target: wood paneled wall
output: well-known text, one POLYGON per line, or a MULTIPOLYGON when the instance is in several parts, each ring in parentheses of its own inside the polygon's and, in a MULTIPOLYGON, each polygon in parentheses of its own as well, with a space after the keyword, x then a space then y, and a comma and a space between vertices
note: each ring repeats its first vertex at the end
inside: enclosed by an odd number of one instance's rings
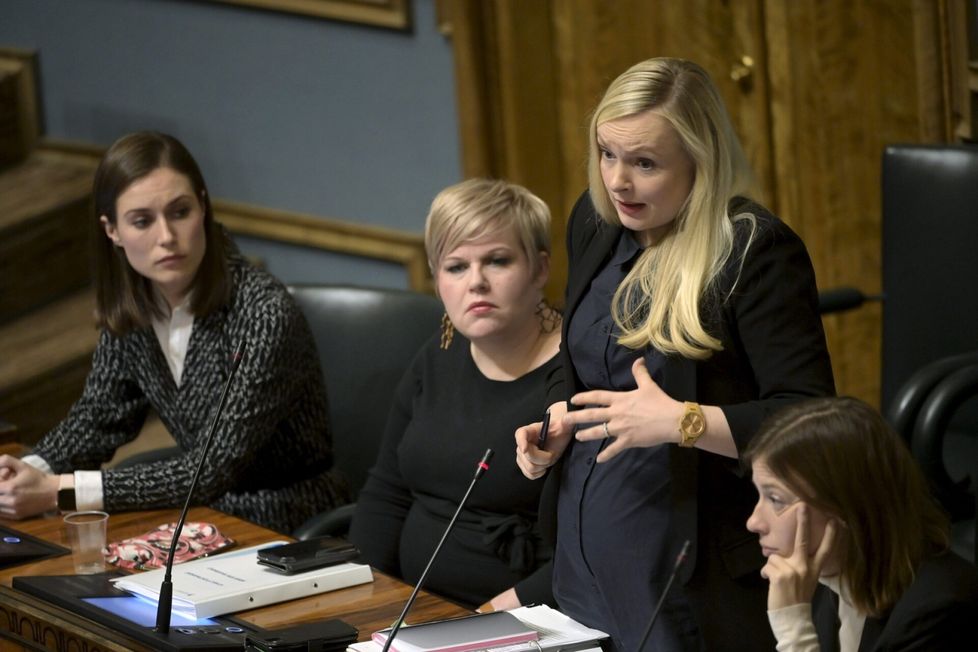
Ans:
MULTIPOLYGON (((694 59, 711 73, 726 101, 757 176, 756 196, 800 232, 811 253, 821 289, 850 284, 871 295, 880 291, 880 161, 884 144, 899 142, 940 142, 955 133, 947 98, 953 85, 947 65, 948 7, 964 0, 686 0, 682 2, 643 0, 491 0, 452 0, 449 5, 456 56, 465 174, 505 177, 528 186, 548 202, 554 214, 555 261, 549 294, 559 300, 567 276, 563 240, 568 210, 585 186, 587 118, 609 82, 631 64, 654 55, 694 59)), ((879 404, 880 306, 872 304, 825 321, 839 391, 879 404)))

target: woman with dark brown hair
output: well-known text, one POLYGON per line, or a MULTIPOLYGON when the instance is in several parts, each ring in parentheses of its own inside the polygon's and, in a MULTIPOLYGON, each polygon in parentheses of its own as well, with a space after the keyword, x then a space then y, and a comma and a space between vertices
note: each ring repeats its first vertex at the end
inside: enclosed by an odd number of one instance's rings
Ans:
POLYGON ((743 459, 751 465, 759 499, 746 527, 759 535, 763 554, 769 559, 760 573, 769 581, 768 616, 780 650, 837 650, 841 651, 978 649, 978 569, 948 550, 947 520, 930 494, 909 450, 875 410, 853 398, 828 398, 796 403, 769 420, 752 442, 743 459))
POLYGON ((66 418, 22 459, 0 456, 0 515, 22 519, 54 508, 123 510, 173 507, 182 504, 230 368, 231 357, 241 343, 246 348, 197 487, 196 501, 287 533, 311 515, 344 502, 347 491, 334 475, 323 380, 309 327, 287 290, 275 279, 244 261, 215 220, 205 182, 193 157, 176 138, 155 132, 138 132, 120 138, 109 149, 95 173, 93 235, 98 325, 102 331, 83 394, 66 418), (182 450, 178 456, 124 468, 100 469, 120 445, 135 438, 152 407, 182 450))

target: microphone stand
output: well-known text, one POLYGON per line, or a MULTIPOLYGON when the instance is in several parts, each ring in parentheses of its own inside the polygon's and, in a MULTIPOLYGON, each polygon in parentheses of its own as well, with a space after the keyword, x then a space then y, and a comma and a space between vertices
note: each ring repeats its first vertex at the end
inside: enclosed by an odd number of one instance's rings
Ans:
POLYGON ((651 632, 654 624, 663 605, 666 597, 675 579, 681 566, 686 560, 690 546, 690 540, 687 539, 684 544, 677 558, 672 572, 662 593, 640 642, 636 649, 640 651, 643 650, 651 632))
POLYGON ((381 652, 388 652, 396 634, 403 624, 406 616, 417 596, 433 563, 437 557, 440 550, 454 526, 476 483, 489 467, 489 462, 494 454, 493 449, 487 449, 478 465, 474 476, 457 509, 430 558, 420 578, 415 586, 400 615, 393 625, 381 652))
POLYGON ((229 389, 243 356, 246 344, 241 340, 233 356, 230 372, 221 394, 217 410, 214 417, 189 488, 186 499, 172 538, 165 568, 165 575, 160 589, 155 631, 165 635, 169 632, 171 617, 172 595, 172 567, 179 539, 202 468, 215 434, 217 425, 224 407, 229 389))

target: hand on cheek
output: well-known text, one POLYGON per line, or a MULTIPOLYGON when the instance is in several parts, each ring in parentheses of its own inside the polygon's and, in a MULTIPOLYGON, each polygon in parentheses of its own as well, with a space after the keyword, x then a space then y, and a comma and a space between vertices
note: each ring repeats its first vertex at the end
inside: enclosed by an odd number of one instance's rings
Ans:
POLYGON ((811 602, 820 574, 836 545, 836 523, 832 518, 827 522, 822 539, 813 556, 808 553, 811 546, 808 505, 800 504, 796 519, 796 531, 793 551, 788 558, 772 553, 760 574, 770 582, 768 597, 768 610, 773 610, 792 605, 811 602))

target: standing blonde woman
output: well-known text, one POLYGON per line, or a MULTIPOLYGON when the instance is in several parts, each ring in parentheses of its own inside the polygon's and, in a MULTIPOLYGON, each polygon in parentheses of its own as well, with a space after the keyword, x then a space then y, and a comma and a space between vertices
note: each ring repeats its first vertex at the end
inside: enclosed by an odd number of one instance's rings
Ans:
POLYGON ((757 571, 764 565, 754 537, 742 529, 754 498, 751 484, 739 472, 737 458, 767 414, 799 398, 833 394, 834 383, 818 311, 814 272, 803 243, 782 221, 748 198, 749 168, 717 89, 704 70, 690 61, 661 58, 639 62, 612 83, 594 113, 590 129, 589 189, 575 205, 568 224, 569 271, 561 374, 550 382, 551 427, 545 451, 536 446, 539 422, 517 430, 517 461, 528 477, 538 478, 559 461, 548 477, 548 490, 556 491, 557 519, 554 589, 559 606, 575 618, 610 633, 616 649, 635 652, 685 539, 691 541, 691 553, 665 602, 646 650, 753 650, 774 647, 764 616, 765 589, 757 571))

